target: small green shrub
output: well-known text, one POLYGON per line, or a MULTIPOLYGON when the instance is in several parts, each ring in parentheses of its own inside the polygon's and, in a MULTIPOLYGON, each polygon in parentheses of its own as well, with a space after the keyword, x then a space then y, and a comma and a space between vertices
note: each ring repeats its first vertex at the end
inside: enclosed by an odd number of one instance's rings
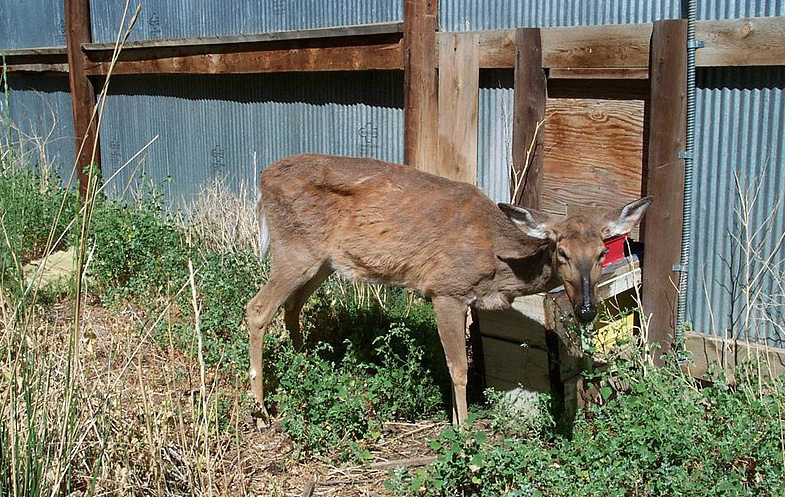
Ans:
POLYGON ((54 225, 54 242, 63 233, 79 208, 78 194, 72 190, 66 190, 59 187, 57 178, 46 179, 28 170, 5 171, 0 177, 0 218, 2 225, 0 232, 0 267, 19 271, 14 262, 14 254, 18 263, 22 265, 43 255, 51 232, 54 225))
POLYGON ((337 447, 346 448, 354 441, 378 438, 383 422, 394 419, 417 419, 433 414, 442 409, 442 396, 429 371, 422 366, 423 349, 417 346, 410 335, 411 331, 401 325, 396 325, 376 341, 374 362, 363 362, 350 341, 344 345, 345 353, 339 361, 329 359, 336 352, 330 345, 322 343, 303 352, 295 352, 289 343, 277 341, 267 347, 266 356, 272 359, 277 386, 272 398, 282 415, 284 430, 306 450, 320 452, 337 447), (396 348, 403 348, 403 353, 396 352, 396 348))
POLYGON ((153 203, 127 206, 115 201, 101 200, 95 205, 89 235, 89 248, 93 253, 88 268, 88 275, 97 292, 115 298, 157 295, 170 287, 179 288, 187 279, 187 258, 190 252, 183 233, 173 222, 167 220, 160 206, 153 203))
POLYGON ((530 495, 559 496, 641 496, 682 495, 709 496, 721 495, 784 496, 783 473, 785 448, 782 441, 784 389, 779 381, 759 391, 757 381, 744 381, 734 388, 721 381, 700 390, 688 378, 662 370, 639 371, 622 368, 617 374, 630 386, 602 406, 590 407, 575 423, 573 440, 556 437, 510 437, 499 434, 488 435, 480 429, 458 430, 450 428, 431 444, 439 456, 437 461, 421 472, 396 472, 386 484, 398 495, 451 496, 507 496, 530 495))

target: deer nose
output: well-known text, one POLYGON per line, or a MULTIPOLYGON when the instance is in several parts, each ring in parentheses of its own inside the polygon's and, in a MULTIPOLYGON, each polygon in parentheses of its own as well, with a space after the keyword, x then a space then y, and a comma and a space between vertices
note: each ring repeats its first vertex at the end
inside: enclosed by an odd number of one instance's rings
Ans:
POLYGON ((585 323, 589 323, 596 317, 597 311, 595 306, 591 304, 585 304, 576 308, 575 311, 576 317, 581 321, 585 323))

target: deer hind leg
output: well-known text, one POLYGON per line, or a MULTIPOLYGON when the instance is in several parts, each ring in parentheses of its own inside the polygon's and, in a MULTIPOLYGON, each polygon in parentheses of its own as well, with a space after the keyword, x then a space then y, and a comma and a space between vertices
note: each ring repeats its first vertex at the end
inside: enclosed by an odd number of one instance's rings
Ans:
POLYGON ((303 345, 303 337, 300 328, 300 324, 299 320, 302 309, 308 299, 319 286, 334 272, 329 264, 323 264, 315 275, 294 292, 290 296, 284 304, 284 322, 296 350, 300 350, 303 345))
POLYGON ((279 307, 307 282, 311 280, 321 267, 321 262, 294 269, 276 267, 274 264, 267 282, 263 288, 250 300, 246 307, 246 323, 249 330, 250 350, 250 373, 252 392, 264 411, 263 370, 263 354, 264 336, 269 325, 279 307))
POLYGON ((468 365, 465 334, 467 305, 458 300, 447 297, 435 297, 433 301, 439 335, 444 349, 446 360, 452 383, 453 404, 452 411, 452 419, 454 424, 463 424, 468 417, 468 409, 466 397, 466 392, 468 365))

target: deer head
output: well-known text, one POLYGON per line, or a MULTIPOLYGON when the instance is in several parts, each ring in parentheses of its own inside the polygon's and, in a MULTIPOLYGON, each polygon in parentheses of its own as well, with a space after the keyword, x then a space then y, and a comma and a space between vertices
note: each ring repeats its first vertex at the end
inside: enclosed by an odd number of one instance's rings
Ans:
POLYGON ((549 242, 554 273, 563 284, 575 316, 579 320, 586 323, 590 322, 595 318, 597 311, 597 285, 601 275, 604 258, 607 251, 603 239, 628 233, 638 223, 653 200, 653 197, 644 197, 597 218, 591 218, 583 216, 572 216, 562 220, 554 219, 546 214, 533 210, 506 204, 498 204, 511 221, 529 236, 549 242))

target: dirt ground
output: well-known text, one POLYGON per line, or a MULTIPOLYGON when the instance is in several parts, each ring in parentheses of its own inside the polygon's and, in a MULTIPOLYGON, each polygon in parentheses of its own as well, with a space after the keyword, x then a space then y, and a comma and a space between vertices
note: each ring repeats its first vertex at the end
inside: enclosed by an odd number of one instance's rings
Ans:
MULTIPOLYGON (((432 460, 433 454, 427 442, 446 426, 444 421, 424 421, 416 423, 386 423, 380 438, 367 447, 372 457, 363 465, 338 462, 338 453, 318 455, 303 454, 281 428, 281 419, 274 419, 268 428, 253 416, 247 377, 242 378, 207 367, 203 373, 198 360, 176 349, 159 345, 146 327, 149 317, 141 316, 131 307, 114 311, 92 302, 86 309, 80 356, 89 384, 95 385, 94 398, 101 398, 105 389, 114 388, 118 393, 117 404, 122 413, 114 413, 118 443, 133 445, 138 441, 145 448, 131 449, 113 464, 130 467, 104 471, 106 479, 121 473, 127 480, 126 488, 154 494, 161 488, 156 486, 150 472, 164 475, 168 486, 184 490, 197 486, 200 494, 279 496, 376 496, 391 495, 382 485, 390 470, 396 466, 419 467, 432 460), (199 412, 200 392, 223 399, 228 408, 220 410, 213 424, 224 426, 221 430, 205 431, 199 412)), ((44 319, 48 335, 57 329, 65 330, 72 324, 73 304, 68 302, 55 305, 44 319)))

